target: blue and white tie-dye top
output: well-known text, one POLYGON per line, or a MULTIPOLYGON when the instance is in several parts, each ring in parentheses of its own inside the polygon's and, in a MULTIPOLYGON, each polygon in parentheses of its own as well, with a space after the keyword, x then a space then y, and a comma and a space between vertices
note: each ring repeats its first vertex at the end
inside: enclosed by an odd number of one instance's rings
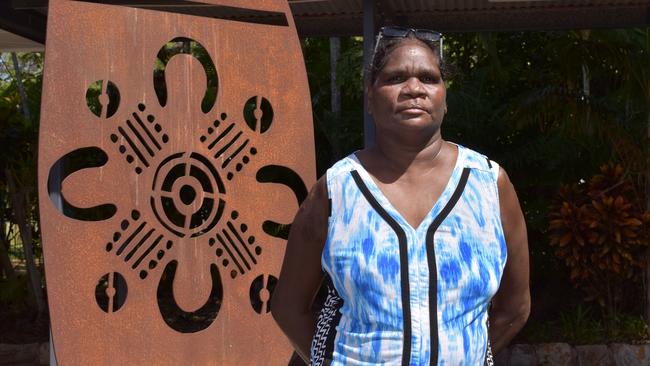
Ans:
POLYGON ((498 288, 506 260, 507 251, 500 216, 497 182, 499 166, 476 152, 458 145, 458 157, 450 179, 435 205, 417 228, 412 228, 386 198, 354 154, 344 158, 327 171, 327 185, 330 204, 328 235, 322 254, 322 266, 329 282, 327 298, 319 317, 311 351, 311 365, 482 365, 486 356, 488 304, 498 288))

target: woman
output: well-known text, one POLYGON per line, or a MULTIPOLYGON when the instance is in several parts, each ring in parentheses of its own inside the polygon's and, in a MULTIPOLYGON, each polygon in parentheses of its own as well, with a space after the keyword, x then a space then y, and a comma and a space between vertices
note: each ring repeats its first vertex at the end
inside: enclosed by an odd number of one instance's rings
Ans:
POLYGON ((301 207, 293 224, 278 285, 273 295, 273 315, 301 357, 315 365, 376 365, 480 365, 490 359, 489 343, 495 352, 504 347, 526 322, 530 307, 528 254, 525 222, 513 187, 503 169, 480 154, 442 139, 440 128, 446 111, 446 92, 443 75, 440 35, 433 31, 386 27, 379 34, 371 66, 368 105, 376 125, 376 143, 338 162, 318 181, 301 207), (328 288, 328 296, 318 320, 310 310, 312 298, 324 278, 328 288))

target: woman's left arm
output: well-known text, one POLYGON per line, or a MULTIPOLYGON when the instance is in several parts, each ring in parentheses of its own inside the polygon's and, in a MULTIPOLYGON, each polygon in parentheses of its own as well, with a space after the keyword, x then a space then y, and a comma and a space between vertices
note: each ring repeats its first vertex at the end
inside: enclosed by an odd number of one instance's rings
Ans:
POLYGON ((514 188, 508 177, 507 173, 501 167, 498 178, 498 185, 501 216, 507 247, 508 258, 501 281, 499 289, 492 300, 492 304, 489 314, 490 324, 489 333, 492 349, 495 354, 507 346, 510 341, 521 329, 527 321, 530 311, 529 266, 529 258, 526 226, 524 217, 514 188))

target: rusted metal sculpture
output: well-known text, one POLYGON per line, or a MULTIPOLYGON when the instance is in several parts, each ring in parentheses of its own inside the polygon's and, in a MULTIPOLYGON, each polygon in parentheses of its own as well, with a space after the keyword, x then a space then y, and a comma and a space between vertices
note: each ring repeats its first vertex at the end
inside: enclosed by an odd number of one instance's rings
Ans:
POLYGON ((300 45, 286 0, 165 1, 166 6, 140 8, 125 0, 122 5, 105 5, 98 1, 50 0, 39 158, 40 209, 55 354, 60 365, 286 365, 291 355, 290 345, 271 317, 269 299, 276 282, 284 252, 288 225, 315 178, 313 139, 310 99, 300 45))

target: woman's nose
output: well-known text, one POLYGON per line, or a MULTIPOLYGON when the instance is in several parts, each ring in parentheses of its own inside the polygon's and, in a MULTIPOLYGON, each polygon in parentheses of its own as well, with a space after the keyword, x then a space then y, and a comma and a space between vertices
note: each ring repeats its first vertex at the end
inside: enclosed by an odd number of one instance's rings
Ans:
POLYGON ((425 90, 422 84, 417 77, 412 77, 407 79, 402 90, 402 94, 414 98, 420 97, 426 95, 425 90))

